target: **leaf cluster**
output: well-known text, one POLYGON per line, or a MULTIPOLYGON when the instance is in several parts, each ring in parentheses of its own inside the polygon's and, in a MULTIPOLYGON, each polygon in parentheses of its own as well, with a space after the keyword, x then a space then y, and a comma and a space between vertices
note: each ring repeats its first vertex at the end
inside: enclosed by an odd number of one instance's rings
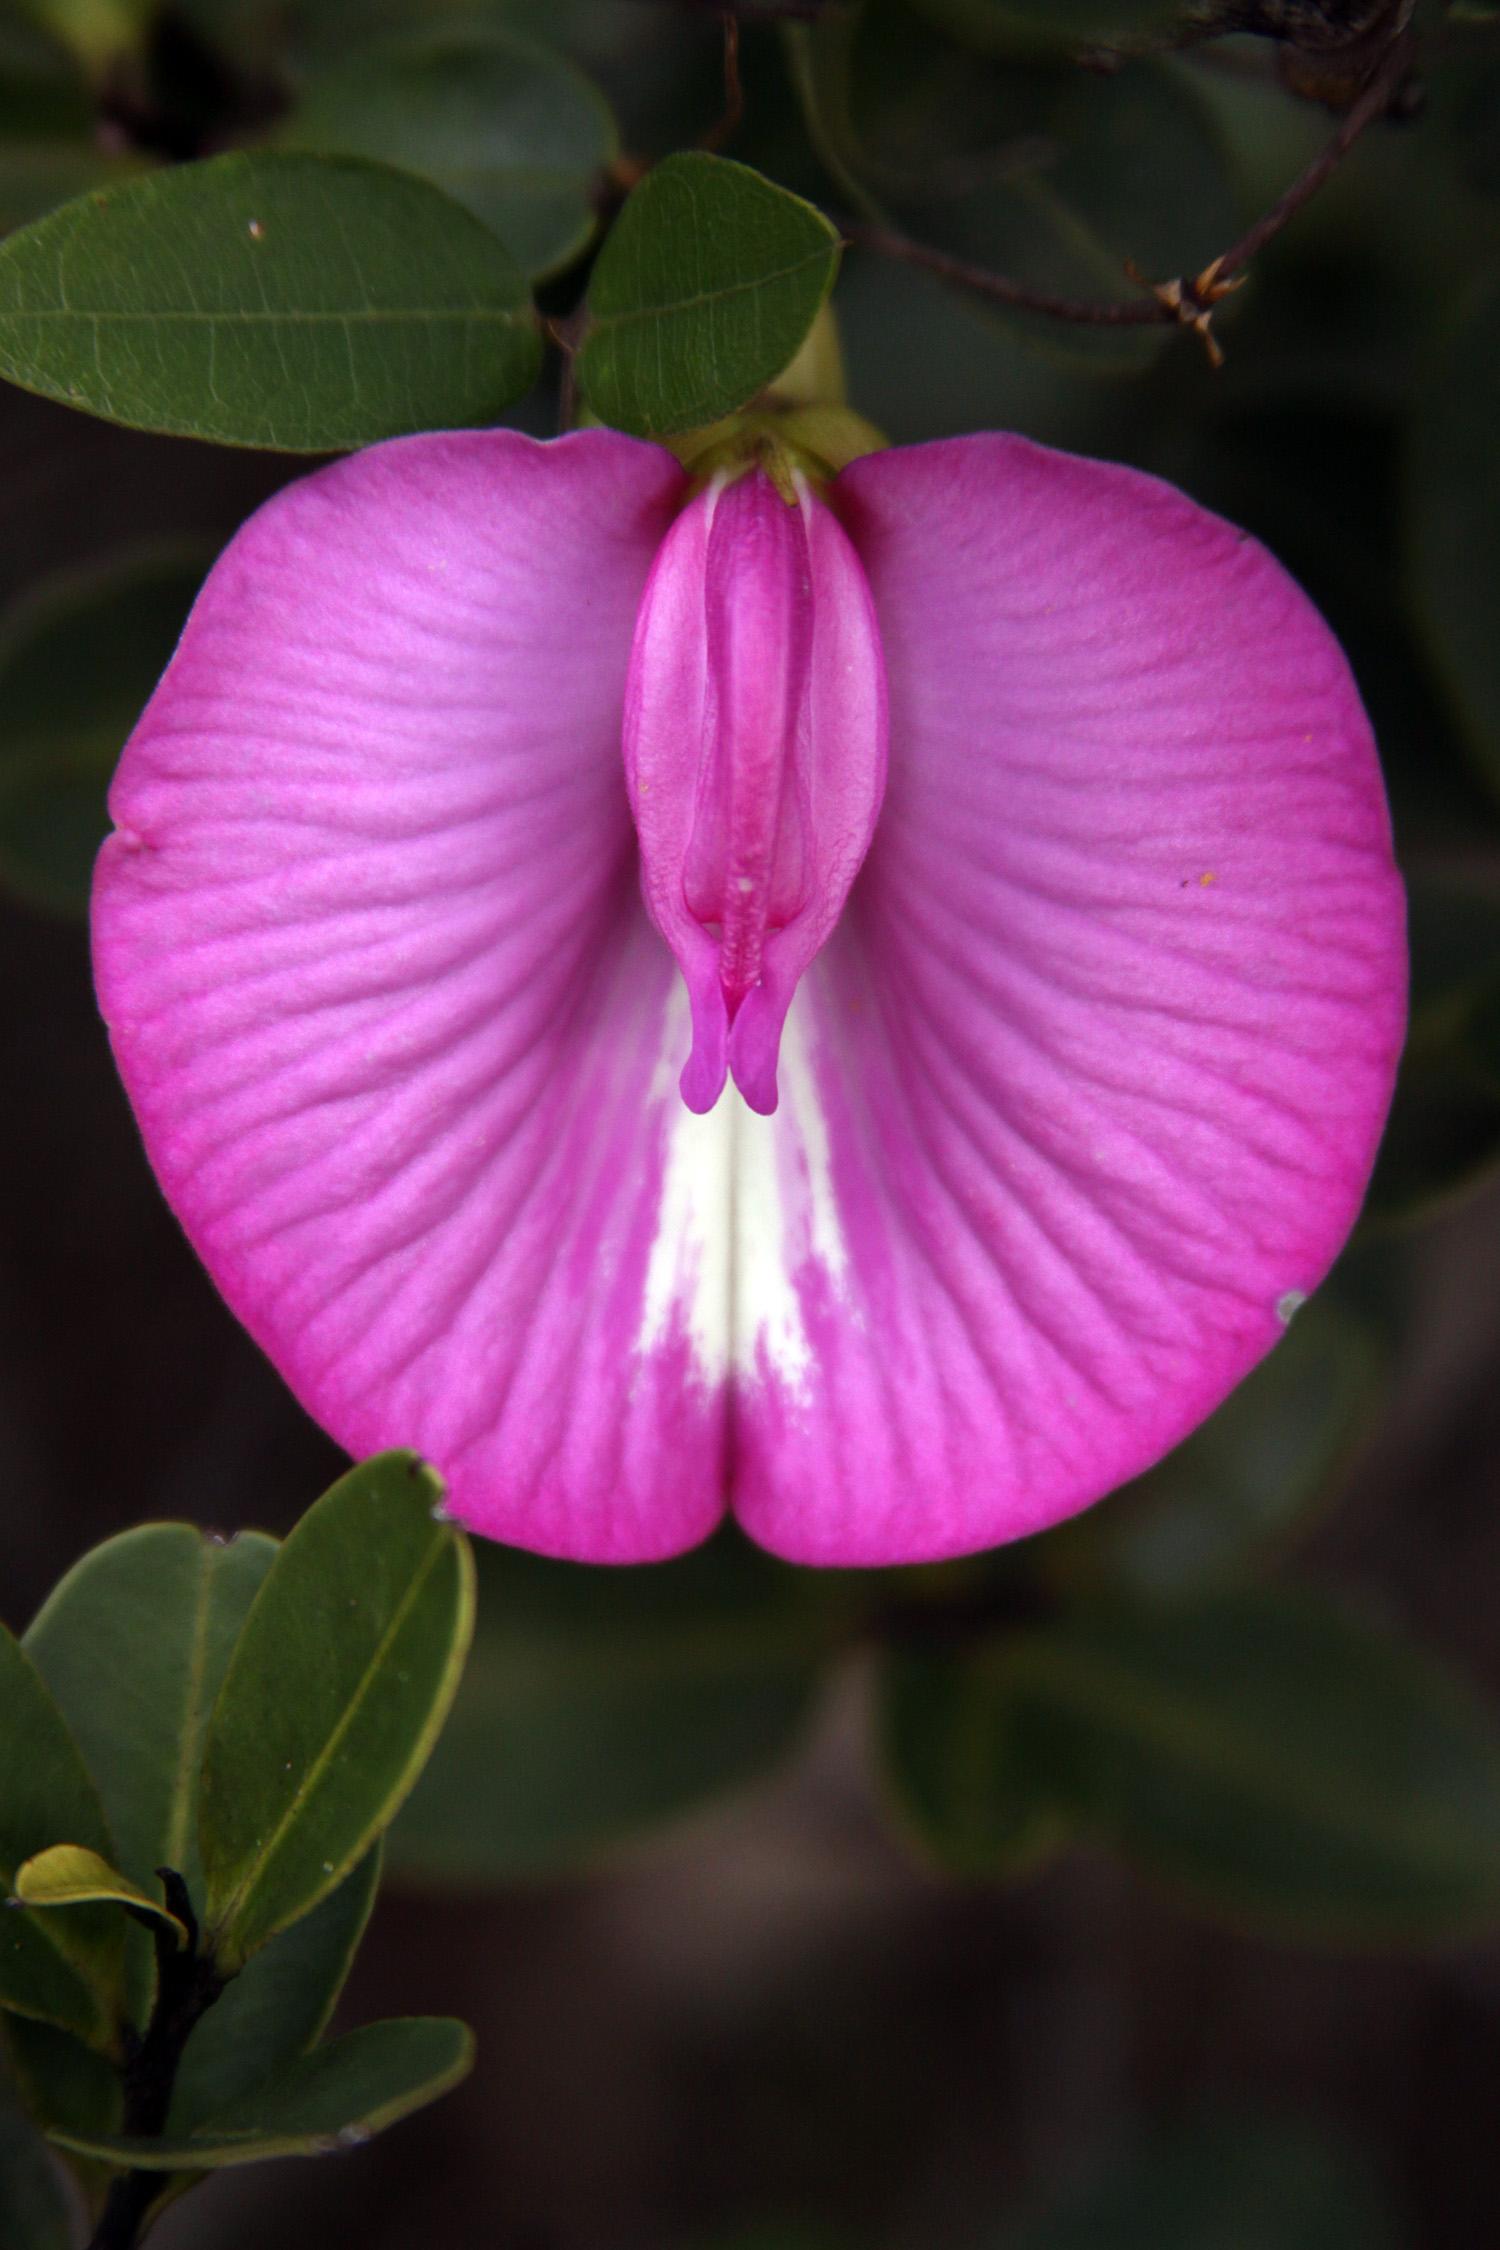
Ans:
MULTIPOLYGON (((10 1908, 0 1916, 0 2023, 18 2099, 53 2147, 68 2156, 108 2250, 133 2244, 164 2206, 211 2169, 351 2146, 443 2092, 468 2070, 472 2043, 463 2025, 436 2017, 375 2024, 329 2039, 324 2034, 375 1899, 383 1835, 422 1767, 455 1691, 472 1623, 472 1570, 466 1541, 442 1516, 440 1481, 411 1455, 389 1454, 351 1473, 310 1510, 284 1545, 255 1532, 224 1543, 184 1523, 147 1524, 96 1547, 61 1582, 19 1642, 0 1628, 0 1877, 10 1908)), ((15 2116, 7 2128, 29 2164, 35 2214, 6 2233, 7 2250, 46 2250, 71 2238, 51 2177, 15 2116)))

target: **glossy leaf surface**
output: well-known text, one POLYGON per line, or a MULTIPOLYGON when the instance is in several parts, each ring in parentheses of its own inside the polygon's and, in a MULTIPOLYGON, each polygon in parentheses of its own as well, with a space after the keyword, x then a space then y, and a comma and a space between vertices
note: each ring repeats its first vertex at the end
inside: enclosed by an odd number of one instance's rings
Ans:
POLYGON ((439 1515, 442 1482, 410 1454, 390 1452, 349 1473, 309 1511, 277 1553, 235 1648, 207 1730, 200 1802, 200 1834, 205 1876, 204 1926, 222 1963, 233 1969, 331 1892, 394 1816, 425 1761, 453 1698, 473 1625, 473 1567, 466 1539, 439 1515))

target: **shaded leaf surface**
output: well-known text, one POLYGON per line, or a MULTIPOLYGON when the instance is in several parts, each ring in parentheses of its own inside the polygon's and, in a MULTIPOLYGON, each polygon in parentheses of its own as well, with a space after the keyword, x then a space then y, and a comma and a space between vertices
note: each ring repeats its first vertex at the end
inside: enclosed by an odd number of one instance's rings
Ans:
MULTIPOLYGON (((59 1841, 74 1841, 110 1859, 114 1849, 100 1800, 61 1712, 31 1660, 4 1627, 0 1625, 0 1900, 8 1896, 19 1865, 59 1841)), ((99 2046, 112 2044, 121 1994, 124 1931, 120 1917, 110 1909, 94 1907, 60 1916, 0 1908, 0 2005, 72 2031, 99 2046)))
POLYGON ((491 418, 532 381, 540 345, 523 278, 495 236, 438 190, 410 175, 351 159, 288 153, 221 156, 82 197, 0 244, 0 375, 65 403, 141 429, 293 451, 336 450, 419 429, 470 425, 491 418))
POLYGON ((436 1514, 442 1482, 409 1453, 388 1453, 349 1473, 311 1509, 280 1548, 238 1640, 208 1726, 200 1801, 200 1834, 205 1880, 204 1926, 221 1961, 233 1968, 331 1892, 392 1818, 426 1759, 454 1694, 473 1626, 473 1567, 466 1540, 436 1514))
POLYGON ((563 59, 507 32, 453 27, 379 43, 352 53, 308 79, 278 137, 283 145, 376 158, 424 175, 493 229, 524 271, 536 277, 564 265, 586 245, 595 225, 593 189, 618 150, 613 118, 594 86, 563 59))
POLYGON ((0 2242, 9 2250, 71 2250, 73 2232, 69 2210, 54 2164, 36 2127, 13 2105, 5 2089, 0 2086, 0 2242))
POLYGON ((212 2169, 294 2155, 314 2155, 357 2144, 448 2091, 472 2066, 472 2039, 465 2026, 449 2018, 410 2018, 367 2026, 319 2047, 278 2076, 274 2084, 224 2110, 194 2133, 155 2140, 118 2136, 94 2138, 57 2133, 58 2142, 82 2154, 156 2170, 212 2169))
POLYGON ((929 1676, 914 1708, 909 1677, 896 1670, 889 1694, 908 1697, 905 1725, 886 1727, 897 1789, 938 1857, 975 1871, 987 1840, 1070 1829, 1094 1835, 1202 1902, 1294 1931, 1368 1939, 1428 1937, 1489 1924, 1500 1911, 1500 1741, 1491 1718, 1451 1675, 1403 1642, 1315 1598, 1250 1590, 1151 1610, 1107 1608, 1082 1612, 1063 1625, 927 1665, 962 1664, 968 1679, 939 1692, 929 1676), (965 1766, 942 1730, 956 1716, 980 1748, 992 1744, 988 1807, 976 1811, 968 1798, 985 1787, 982 1754, 965 1766), (963 1787, 943 1784, 953 1769, 964 1774, 963 1787))
POLYGON ((380 1852, 377 1846, 320 1905, 255 1953, 192 2032, 179 2070, 169 2125, 173 2133, 185 2133, 250 2095, 321 2037, 344 1983, 373 1905, 380 1874, 380 1852))

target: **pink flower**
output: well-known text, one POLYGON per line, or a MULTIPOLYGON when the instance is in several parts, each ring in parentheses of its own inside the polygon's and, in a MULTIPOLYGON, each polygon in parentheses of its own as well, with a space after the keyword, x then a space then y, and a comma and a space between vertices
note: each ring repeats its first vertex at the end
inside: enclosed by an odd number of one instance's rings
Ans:
POLYGON ((221 558, 120 767, 95 899, 98 989, 153 1165, 218 1287, 309 1409, 352 1452, 413 1444, 446 1474, 455 1513, 479 1532, 553 1554, 618 1561, 666 1556, 703 1538, 728 1506, 766 1546, 805 1562, 887 1563, 963 1553, 1048 1526, 1148 1466, 1220 1401, 1321 1279, 1357 1212, 1392 1086, 1404 1015, 1403 910, 1372 739, 1342 655, 1306 599, 1258 545, 1151 478, 994 435, 873 454, 789 502, 761 471, 696 494, 668 452, 603 430, 542 444, 499 431, 399 440, 317 472, 266 505, 221 558))

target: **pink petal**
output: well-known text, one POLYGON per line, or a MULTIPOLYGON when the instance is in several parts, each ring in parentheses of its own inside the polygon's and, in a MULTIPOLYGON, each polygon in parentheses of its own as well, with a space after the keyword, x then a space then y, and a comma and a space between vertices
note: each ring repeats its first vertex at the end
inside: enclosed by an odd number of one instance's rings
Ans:
POLYGON ((1371 736, 1340 650, 1298 588, 1256 544, 1152 478, 985 436, 863 458, 834 488, 873 591, 890 685, 890 757, 886 807, 840 928, 808 976, 787 1029, 782 1111, 742 1159, 739 1197, 735 1507, 754 1536, 790 1558, 826 1562, 898 1563, 974 1550, 1050 1525, 1145 1468, 1206 1415, 1267 1349, 1335 1256, 1359 1206, 1388 1102, 1404 1021, 1403 907, 1371 736))
POLYGON ((683 1113, 672 1081, 682 1042, 673 965, 642 913, 619 747, 627 657, 640 593, 683 488, 669 455, 614 434, 586 433, 549 446, 494 432, 400 440, 324 470, 280 494, 239 535, 214 572, 120 768, 96 891, 97 981, 123 1073, 164 1188, 223 1293, 312 1413, 356 1454, 403 1442, 422 1449, 448 1476, 454 1510, 481 1531, 546 1551, 615 1560, 665 1555, 701 1539, 723 1508, 722 1248, 695 1235, 670 1158, 683 1113))

